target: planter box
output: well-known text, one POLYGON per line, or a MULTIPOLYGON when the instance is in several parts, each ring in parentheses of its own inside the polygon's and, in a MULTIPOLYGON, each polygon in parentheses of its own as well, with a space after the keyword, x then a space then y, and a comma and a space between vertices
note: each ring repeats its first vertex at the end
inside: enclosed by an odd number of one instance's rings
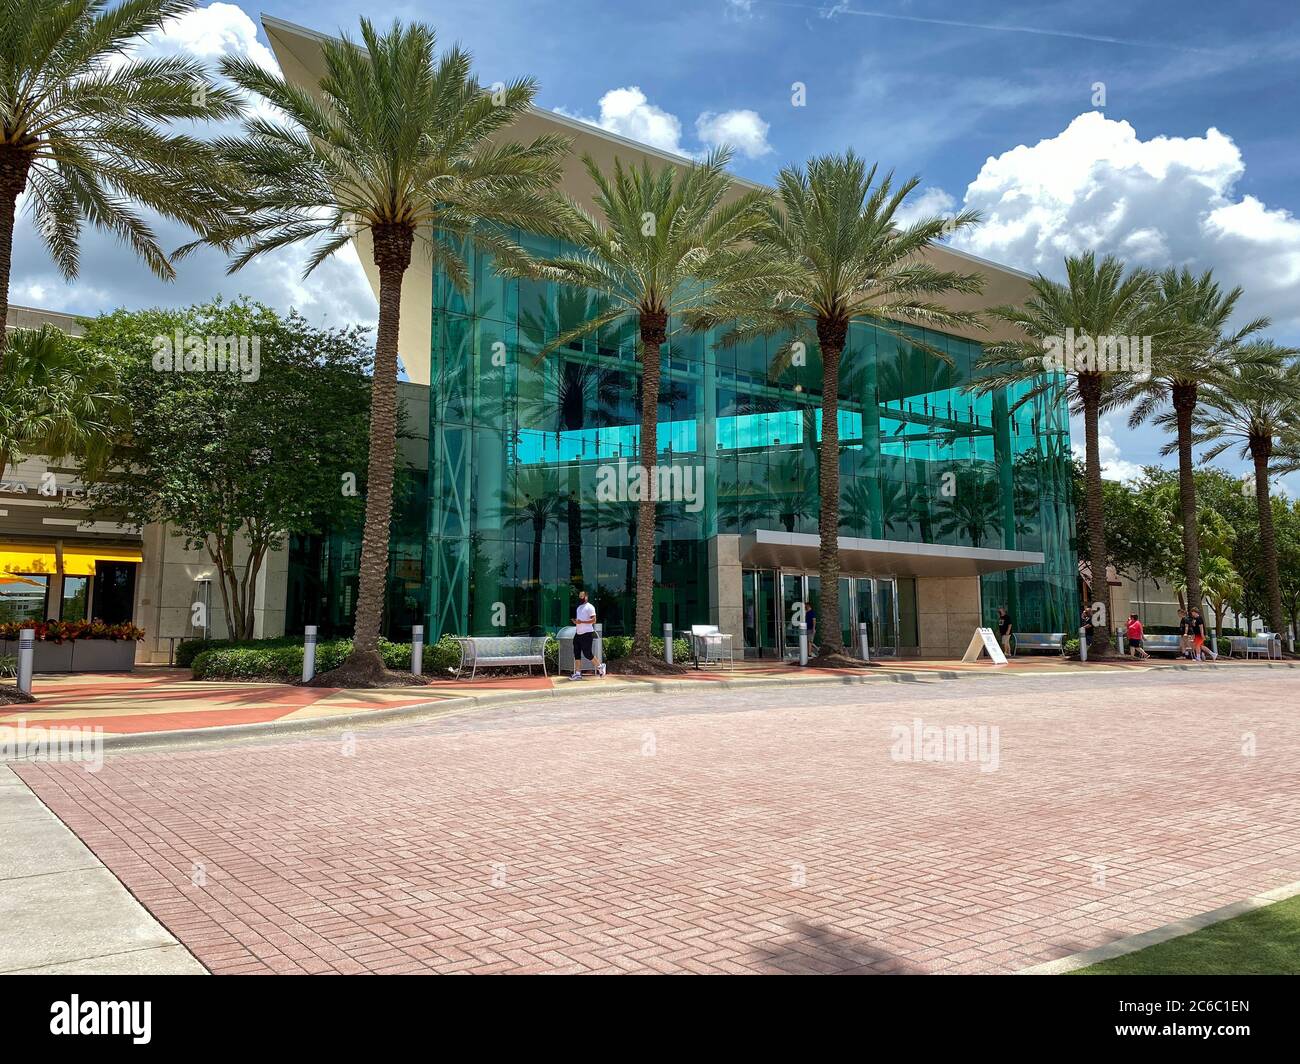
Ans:
MULTIPOLYGON (((138 642, 130 640, 82 639, 66 641, 62 645, 46 641, 36 641, 34 651, 34 673, 107 672, 133 671, 138 642)), ((0 656, 17 657, 19 644, 15 641, 0 641, 0 656)))

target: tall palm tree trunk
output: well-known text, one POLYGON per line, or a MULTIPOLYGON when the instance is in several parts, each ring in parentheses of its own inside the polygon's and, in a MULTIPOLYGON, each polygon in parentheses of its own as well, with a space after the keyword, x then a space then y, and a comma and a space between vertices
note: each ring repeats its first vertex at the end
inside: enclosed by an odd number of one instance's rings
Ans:
POLYGON ((1280 585, 1280 580, 1275 531, 1271 506, 1268 466, 1272 448, 1270 439, 1252 438, 1248 443, 1254 466, 1256 498, 1260 531, 1261 552, 1268 598, 1268 619, 1271 631, 1276 634, 1284 632, 1280 585))
POLYGON ((1094 618, 1094 635, 1089 657, 1108 654, 1111 645, 1110 632, 1113 621, 1111 614, 1111 598, 1107 574, 1107 553, 1104 524, 1104 501, 1099 448, 1099 411, 1102 387, 1101 379, 1097 376, 1080 374, 1078 384, 1084 410, 1085 438, 1085 500, 1089 535, 1088 552, 1093 602, 1102 604, 1102 615, 1094 618))
POLYGON ((1177 424, 1177 443, 1179 463, 1179 488, 1188 608, 1202 606, 1203 597, 1200 578, 1199 533, 1196 505, 1196 492, 1192 446, 1192 420, 1197 401, 1197 386, 1193 384, 1175 384, 1172 389, 1172 398, 1177 424))
POLYGON ((818 629, 818 657, 844 654, 838 594, 840 569, 838 544, 840 500, 839 469, 838 400, 840 359, 847 335, 846 323, 819 321, 816 326, 823 364, 821 444, 819 478, 819 580, 821 595, 818 629))
MULTIPOLYGON (((9 294, 12 260, 13 234, 15 225, 17 200, 25 187, 32 157, 30 152, 10 147, 0 151, 0 374, 4 371, 4 355, 7 345, 7 331, 6 324, 9 305, 9 294)), ((0 466, 0 476, 4 467, 0 466)))
POLYGON ((653 489, 656 482, 654 467, 657 460, 657 418, 661 376, 660 349, 666 338, 667 315, 642 313, 640 320, 640 331, 643 348, 642 363, 643 367, 639 456, 643 479, 638 507, 637 544, 636 553, 637 558, 634 638, 630 656, 652 656, 651 641, 652 633, 656 502, 653 489))
POLYGON ((410 264, 414 232, 405 226, 374 227, 374 259, 379 272, 379 316, 371 394, 370 430, 365 521, 359 570, 359 583, 353 651, 338 671, 380 675, 384 667, 378 649, 387 575, 395 457, 396 385, 401 290, 404 273, 410 264))

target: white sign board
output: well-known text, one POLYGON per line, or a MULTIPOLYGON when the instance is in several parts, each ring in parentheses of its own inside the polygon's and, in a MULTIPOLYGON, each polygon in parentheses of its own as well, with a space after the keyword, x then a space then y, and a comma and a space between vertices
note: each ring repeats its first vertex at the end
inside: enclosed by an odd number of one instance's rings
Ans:
POLYGON ((1007 660, 993 630, 994 629, 982 627, 976 629, 968 647, 962 659, 963 663, 970 663, 978 660, 982 651, 986 652, 995 664, 1003 665, 1007 664, 1007 660))

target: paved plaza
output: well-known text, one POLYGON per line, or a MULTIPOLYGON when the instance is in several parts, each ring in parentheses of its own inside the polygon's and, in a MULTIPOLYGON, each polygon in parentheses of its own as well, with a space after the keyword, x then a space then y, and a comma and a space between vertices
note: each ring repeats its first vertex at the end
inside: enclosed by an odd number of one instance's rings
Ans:
POLYGON ((13 769, 176 939, 212 972, 1014 972, 1300 881, 1300 733, 1295 670, 1262 666, 1240 669, 1068 671, 885 683, 732 689, 703 683, 666 693, 580 689, 541 701, 481 706, 441 717, 253 741, 185 744, 108 754, 98 773, 75 764, 23 763, 13 769))

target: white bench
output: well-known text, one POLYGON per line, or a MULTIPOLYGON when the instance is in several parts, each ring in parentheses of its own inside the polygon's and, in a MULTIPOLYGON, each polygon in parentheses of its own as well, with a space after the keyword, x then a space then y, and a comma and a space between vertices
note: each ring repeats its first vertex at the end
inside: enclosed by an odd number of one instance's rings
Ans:
POLYGON ((1176 634, 1159 634, 1155 635, 1144 635, 1141 646, 1150 653, 1170 653, 1176 656, 1181 655, 1181 637, 1176 634))
POLYGON ((734 665, 733 635, 721 632, 717 625, 693 625, 689 636, 692 650, 692 657, 698 670, 704 664, 725 664, 730 667, 734 665))
POLYGON ((470 680, 474 679, 477 668, 529 666, 538 665, 542 667, 544 676, 548 675, 545 658, 547 636, 494 636, 490 637, 457 637, 461 647, 461 660, 456 674, 459 679, 467 665, 471 671, 470 680))
POLYGON ((1046 651, 1064 654, 1065 633, 1012 633, 1013 656, 1021 651, 1046 651))

